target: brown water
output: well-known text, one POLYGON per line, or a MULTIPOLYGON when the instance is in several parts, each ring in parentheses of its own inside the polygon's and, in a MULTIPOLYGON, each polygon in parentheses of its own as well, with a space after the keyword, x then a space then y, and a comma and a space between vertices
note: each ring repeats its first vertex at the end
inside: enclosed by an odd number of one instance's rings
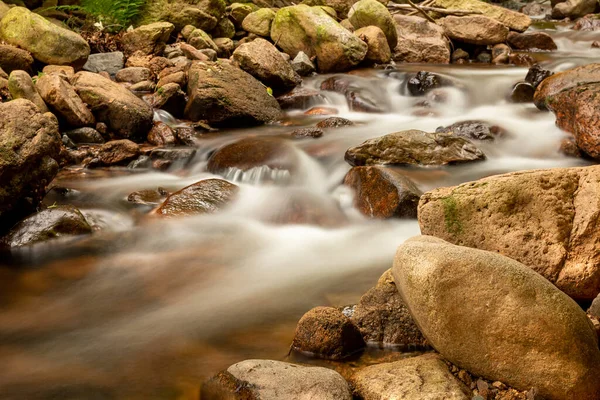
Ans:
MULTIPOLYGON (((362 94, 387 111, 382 114, 351 113, 340 95, 325 92, 326 104, 360 125, 329 131, 319 140, 293 141, 302 162, 292 178, 279 171, 260 169, 244 173, 232 171, 226 177, 241 185, 241 195, 229 209, 216 215, 158 221, 124 201, 130 192, 161 187, 172 191, 211 176, 205 169, 207 155, 221 145, 247 135, 287 135, 293 128, 283 124, 221 133, 199 140, 197 156, 189 166, 164 172, 120 170, 106 171, 65 170, 53 185, 72 190, 50 194, 48 204, 76 204, 103 229, 90 238, 49 243, 3 256, 5 268, 0 268, 0 393, 0 399, 197 399, 200 381, 233 363, 248 358, 286 359, 298 317, 314 305, 351 305, 389 268, 396 246, 420 231, 416 221, 376 221, 364 219, 352 206, 352 193, 340 184, 349 167, 342 159, 346 149, 367 139, 406 129, 432 130, 461 120, 480 119, 500 125, 510 133, 496 142, 480 144, 488 158, 485 162, 440 168, 403 169, 422 190, 459 183, 494 174, 527 169, 585 165, 584 161, 565 157, 557 151, 564 133, 555 127, 553 114, 540 112, 531 105, 513 104, 505 101, 513 83, 524 78, 527 69, 514 67, 422 66, 399 65, 396 71, 369 70, 351 74, 362 94), (308 199, 320 210, 340 205, 350 222, 337 228, 269 223, 293 200, 308 199), (434 71, 457 81, 460 88, 441 89, 445 103, 430 99, 432 107, 424 110, 415 104, 423 100, 402 95, 406 74, 420 70, 434 71), (292 184, 266 184, 269 177, 292 184)), ((555 70, 598 61, 600 50, 589 49, 592 41, 600 39, 599 33, 577 33, 562 28, 549 32, 558 40, 559 52, 536 55, 544 65, 555 70)), ((310 125, 325 117, 306 117, 301 109, 288 114, 285 124, 310 125)), ((372 350, 353 366, 406 355, 372 350)), ((304 85, 317 88, 326 75, 305 80, 304 85)), ((156 117, 177 125, 162 112, 156 117)), ((348 370, 351 366, 329 366, 348 370)))

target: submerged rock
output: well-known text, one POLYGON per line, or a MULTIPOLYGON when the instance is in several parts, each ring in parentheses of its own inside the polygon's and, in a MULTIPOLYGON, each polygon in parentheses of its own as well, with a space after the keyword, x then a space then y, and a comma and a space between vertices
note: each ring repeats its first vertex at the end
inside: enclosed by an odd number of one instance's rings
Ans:
POLYGON ((59 27, 39 15, 34 13, 23 7, 15 7, 8 11, 0 23, 0 36, 5 42, 24 49, 30 52, 34 58, 46 64, 61 65, 69 65, 80 67, 84 65, 90 53, 90 48, 86 40, 76 33, 67 29, 59 27))
POLYGON ((324 133, 322 129, 315 127, 309 127, 307 128, 300 128, 295 130, 291 132, 291 136, 295 138, 317 138, 322 137, 324 133))
POLYGON ((360 210, 362 214, 372 218, 416 218, 419 199, 422 192, 403 174, 391 168, 376 166, 360 166, 351 168, 344 180, 344 184, 352 188, 355 193, 354 205, 360 210))
POLYGON ((300 320, 297 325, 292 346, 295 350, 321 358, 335 360, 341 360, 350 356, 364 349, 365 343, 359 330, 354 323, 339 310, 332 307, 316 307, 305 314, 300 320))
POLYGON ((352 400, 352 396, 347 383, 340 374, 330 369, 319 367, 308 367, 291 364, 279 361, 263 360, 246 360, 231 366, 225 371, 221 372, 202 385, 201 398, 212 399, 248 400, 253 399, 270 400, 293 399, 352 400))
POLYGON ((376 286, 372 288, 363 295, 357 305, 351 318, 359 329, 366 343, 374 343, 397 347, 403 350, 409 350, 417 348, 423 348, 428 345, 426 340, 415 323, 406 305, 397 290, 391 270, 387 270, 379 279, 376 286))
POLYGON ((450 373, 446 364, 438 354, 427 354, 421 356, 408 358, 400 361, 369 366, 359 371, 352 377, 351 381, 359 398, 366 400, 397 399, 433 399, 456 400, 470 400, 469 391, 466 387, 450 373))
POLYGON ((249 74, 224 61, 216 62, 194 62, 189 70, 188 87, 189 100, 185 109, 185 115, 193 121, 204 120, 214 126, 236 126, 255 125, 274 121, 280 117, 281 111, 277 100, 269 94, 266 87, 249 74))
POLYGON ((600 381, 595 378, 600 371, 600 351, 596 334, 583 310, 570 298, 541 276, 521 263, 496 253, 458 246, 430 237, 416 237, 398 247, 392 271, 399 291, 424 335, 436 350, 452 363, 477 375, 500 381, 520 390, 538 389, 540 395, 552 399, 598 398, 600 394, 600 381), (485 334, 473 327, 485 327, 485 334))
POLYGON ((336 128, 355 125, 352 121, 351 121, 347 119, 339 117, 330 117, 321 121, 316 124, 316 127, 323 129, 328 128, 336 128))
POLYGON ((446 127, 438 127, 435 132, 444 133, 450 133, 471 140, 491 141, 506 134, 506 131, 501 127, 497 125, 493 125, 487 122, 483 121, 469 120, 471 121, 460 121, 446 127))
POLYGON ((0 228, 6 228, 6 221, 12 221, 35 209, 45 194, 46 187, 58 172, 58 165, 57 160, 59 156, 61 139, 58 131, 58 123, 54 115, 48 113, 42 114, 32 102, 24 99, 20 99, 0 104, 0 166, 0 228))
POLYGON ((237 186, 221 179, 206 179, 186 187, 168 196, 156 210, 155 214, 166 217, 176 217, 203 214, 209 214, 214 213, 222 209, 232 201, 236 197, 238 190, 237 186))
POLYGON ((28 217, 12 228, 8 235, 3 238, 4 244, 10 247, 18 247, 25 246, 52 239, 72 235, 77 235, 88 234, 92 232, 92 228, 78 209, 72 206, 63 206, 61 205, 38 212, 28 217))
POLYGON ((337 23, 333 18, 319 7, 311 7, 304 5, 299 5, 282 8, 278 11, 272 24, 271 33, 271 38, 282 50, 294 58, 301 50, 310 57, 316 56, 318 70, 323 73, 328 72, 345 71, 359 64, 367 54, 367 45, 357 37, 337 23))
POLYGON ((422 233, 436 236, 457 244, 498 252, 519 261, 533 269, 555 284, 561 290, 576 299, 594 299, 600 291, 600 259, 595 252, 596 222, 600 205, 595 194, 599 190, 600 167, 595 166, 584 168, 563 168, 518 172, 495 176, 449 188, 442 188, 423 194, 419 206, 419 221, 422 233))
POLYGON ((345 160, 352 166, 373 165, 443 165, 448 164, 482 160, 486 157, 479 149, 466 139, 449 134, 441 133, 429 133, 417 130, 408 130, 394 133, 368 140, 361 144, 348 150, 345 154, 345 160))
POLYGON ((419 71, 413 76, 409 78, 406 82, 406 87, 412 96, 420 96, 426 94, 431 90, 445 86, 449 85, 440 75, 433 73, 425 71, 419 71))

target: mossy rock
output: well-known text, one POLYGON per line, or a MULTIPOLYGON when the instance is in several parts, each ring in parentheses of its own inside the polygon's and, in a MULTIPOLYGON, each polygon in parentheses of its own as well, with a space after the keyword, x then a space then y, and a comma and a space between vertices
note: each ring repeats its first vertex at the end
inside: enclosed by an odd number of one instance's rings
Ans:
POLYGON ((235 35, 236 29, 233 23, 229 18, 225 17, 220 20, 215 28, 212 32, 213 37, 220 37, 232 39, 235 35))
POLYGON ((211 38, 207 33, 200 29, 195 29, 188 37, 188 43, 194 47, 199 50, 206 49, 211 49, 218 52, 218 48, 211 38))
POLYGON ((214 29, 225 14, 226 4, 224 0, 158 0, 149 2, 145 8, 141 19, 144 24, 160 21, 165 21, 170 22, 175 25, 176 32, 180 31, 187 25, 191 25, 209 32, 214 29))
POLYGON ((241 27, 244 19, 251 13, 258 10, 257 6, 251 3, 234 3, 229 6, 229 14, 234 23, 236 27, 241 27))
POLYGON ((56 26, 44 18, 22 7, 13 7, 0 22, 0 37, 6 42, 29 51, 35 59, 46 64, 59 65, 71 65, 75 67, 81 67, 86 61, 90 53, 90 48, 87 42, 75 32, 56 26))
POLYGON ((275 10, 268 8, 262 8, 249 14, 245 17, 242 23, 242 27, 245 31, 264 37, 269 37, 271 29, 272 22, 275 17, 275 10))
POLYGON ((389 46, 392 49, 396 47, 398 39, 398 36, 395 23, 390 13, 387 8, 376 0, 360 0, 354 4, 348 14, 348 18, 350 22, 355 29, 358 29, 369 26, 375 26, 381 29, 387 38, 389 46))

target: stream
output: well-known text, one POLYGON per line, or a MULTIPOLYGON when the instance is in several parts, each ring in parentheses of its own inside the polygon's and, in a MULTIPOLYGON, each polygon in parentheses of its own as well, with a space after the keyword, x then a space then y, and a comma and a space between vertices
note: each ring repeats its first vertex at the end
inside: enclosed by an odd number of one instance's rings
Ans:
MULTIPOLYGON (((195 156, 189 164, 164 172, 121 169, 63 171, 55 181, 45 204, 74 204, 102 230, 88 238, 46 243, 5 256, 6 268, 0 268, 0 399, 198 399, 198 384, 231 364, 248 358, 286 359, 297 320, 312 307, 320 305, 341 306, 355 304, 390 265, 397 245, 420 232, 416 220, 372 220, 362 216, 352 205, 352 191, 340 184, 350 167, 344 160, 345 150, 368 139, 407 129, 430 131, 463 120, 483 120, 500 126, 507 132, 495 141, 476 143, 487 156, 486 161, 437 168, 402 168, 423 192, 510 171, 587 165, 589 161, 565 156, 557 150, 566 134, 555 126, 553 113, 538 111, 532 103, 514 104, 507 100, 513 84, 525 78, 527 67, 459 65, 398 65, 396 70, 358 70, 346 75, 356 87, 386 113, 352 112, 341 94, 324 91, 322 106, 337 109, 337 116, 350 119, 358 125, 329 130, 319 139, 292 140, 300 160, 293 179, 269 168, 229 172, 225 178, 241 186, 240 194, 229 208, 213 215, 164 220, 145 215, 150 209, 135 207, 125 199, 136 190, 163 188, 171 192, 215 175, 206 172, 206 160, 213 150, 242 137, 259 135, 286 136, 296 127, 311 126, 327 116, 306 116, 303 109, 290 110, 281 124, 209 134, 199 139, 195 156), (345 223, 332 226, 272 223, 296 201, 304 202, 334 219, 341 208, 345 223), (406 95, 406 77, 420 70, 435 72, 455 82, 455 86, 436 90, 435 96, 425 95, 429 107, 419 104, 425 99, 406 95)), ((600 32, 576 32, 560 26, 557 30, 543 30, 553 36, 559 48, 555 53, 533 53, 543 67, 558 71, 600 60, 600 49, 590 49, 592 41, 600 40, 600 32)), ((316 89, 328 75, 305 78, 303 86, 316 89)), ((174 126, 181 123, 162 111, 154 117, 174 126)), ((367 357, 379 357, 376 348, 367 357)))

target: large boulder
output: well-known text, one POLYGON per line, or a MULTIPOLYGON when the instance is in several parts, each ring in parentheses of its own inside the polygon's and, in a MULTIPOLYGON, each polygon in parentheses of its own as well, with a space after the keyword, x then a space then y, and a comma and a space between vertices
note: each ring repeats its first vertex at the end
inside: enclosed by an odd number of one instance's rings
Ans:
POLYGON ((357 37, 338 23, 320 7, 311 7, 304 5, 298 5, 283 8, 278 11, 272 24, 271 33, 271 39, 285 52, 294 58, 301 50, 310 57, 316 56, 319 72, 345 71, 359 64, 367 54, 367 45, 357 37))
POLYGON ((262 38, 257 38, 251 42, 240 45, 233 53, 233 59, 240 68, 249 73, 269 87, 273 88, 276 93, 280 93, 291 90, 301 82, 301 78, 293 69, 290 64, 276 48, 273 44, 262 38))
POLYGON ((531 18, 528 16, 519 12, 486 2, 478 0, 435 0, 434 5, 443 8, 450 10, 458 10, 473 11, 481 13, 484 16, 494 19, 511 29, 520 32, 524 31, 531 25, 531 18))
POLYGON ((58 123, 54 115, 47 113, 42 114, 32 102, 24 99, 20 99, 0 104, 0 171, 0 228, 6 228, 7 221, 11 222, 17 219, 25 213, 33 211, 45 194, 45 189, 58 171, 58 164, 55 160, 59 157, 61 139, 58 130, 58 123))
POLYGON ((271 30, 271 26, 276 14, 274 10, 270 8, 262 8, 249 14, 245 17, 242 23, 242 28, 246 31, 253 34, 264 37, 269 37, 271 30))
POLYGON ((473 15, 471 16, 449 16, 437 20, 437 24, 441 25, 446 33, 451 39, 466 43, 481 45, 495 45, 506 41, 509 30, 505 25, 491 18, 480 15, 473 15))
POLYGON ((361 0, 353 4, 348 14, 348 18, 350 22, 355 29, 359 29, 369 26, 376 26, 382 30, 386 37, 390 48, 395 48, 398 41, 398 34, 394 20, 387 8, 377 0, 361 0))
POLYGON ((306 367, 279 361, 263 360, 246 360, 230 366, 227 370, 220 373, 202 385, 201 399, 215 399, 248 400, 254 399, 267 400, 296 399, 343 400, 351 400, 352 396, 347 383, 340 374, 330 369, 319 367, 306 367))
POLYGON ((437 189, 422 195, 419 206, 419 221, 422 234, 432 235, 457 244, 498 252, 521 262, 541 274, 570 296, 577 299, 593 299, 600 291, 600 257, 595 250, 597 241, 600 212, 600 202, 597 195, 600 191, 600 166, 591 167, 527 171, 495 176, 453 187, 437 189))
POLYGON ((237 194, 238 190, 237 186, 221 179, 206 179, 186 187, 168 196, 160 206, 156 209, 155 213, 160 216, 171 217, 184 216, 215 213, 223 208, 233 200, 237 194))
POLYGON ((107 72, 111 76, 115 76, 117 72, 123 69, 124 63, 124 54, 119 51, 115 52, 91 54, 88 58, 87 62, 83 65, 83 70, 96 73, 103 72, 107 72))
POLYGON ((46 64, 61 65, 69 65, 80 67, 84 65, 90 53, 90 48, 86 40, 76 33, 67 29, 57 26, 39 15, 34 13, 23 7, 13 7, 0 22, 0 36, 5 42, 29 51, 34 58, 46 64))
POLYGON ((374 165, 441 165, 482 160, 486 157, 481 151, 468 140, 451 134, 441 133, 430 133, 417 130, 409 130, 389 134, 368 140, 357 146, 348 149, 345 155, 345 160, 353 166, 374 165))
POLYGON ((555 400, 600 398, 600 351, 597 337, 589 320, 579 305, 540 275, 519 262, 496 253, 454 245, 433 237, 417 237, 406 242, 398 248, 392 270, 398 289, 421 330, 433 347, 446 359, 478 376, 503 382, 519 390, 528 390, 534 386, 544 398, 555 400))
POLYGON ((392 49, 392 59, 397 62, 416 63, 429 63, 448 64, 450 61, 450 46, 442 27, 417 16, 409 16, 398 14, 393 16, 396 23, 398 42, 396 47, 392 49))
POLYGON ((44 74, 36 80, 36 88, 47 105, 69 126, 77 128, 92 125, 96 122, 92 113, 78 95, 73 87, 67 81, 57 74, 44 74))
POLYGON ((72 80, 73 85, 77 93, 84 102, 89 105, 97 120, 106 124, 119 138, 136 139, 144 139, 152 126, 153 116, 152 108, 124 87, 113 81, 98 74, 83 71, 76 74, 72 80))
POLYGON ((274 121, 280 117, 281 111, 277 100, 269 94, 267 88, 249 74, 225 61, 216 62, 194 62, 189 69, 188 78, 188 90, 189 100, 185 109, 185 116, 193 121, 206 120, 210 125, 221 126, 234 126, 255 125, 274 121))
POLYGON ((558 19, 567 18, 576 19, 584 16, 588 14, 594 13, 598 5, 597 1, 593 0, 566 0, 559 3, 553 6, 552 13, 552 17, 558 19))
POLYGON ((469 391, 466 386, 452 375, 443 359, 435 354, 428 354, 409 358, 399 361, 369 366, 360 370, 352 377, 351 381, 355 389, 354 391, 358 398, 365 400, 385 400, 400 399, 423 400, 435 399, 452 400, 470 400, 469 391))
POLYGON ((127 55, 132 55, 135 51, 145 55, 161 55, 171 34, 174 29, 174 25, 168 22, 157 22, 150 24, 144 25, 124 34, 122 38, 122 42, 124 50, 127 55))
POLYGON ((564 90, 546 99, 546 104, 548 108, 556 114, 556 124, 561 128, 573 134, 578 148, 593 158, 600 159, 600 118, 598 111, 600 104, 600 83, 581 85, 564 90))
POLYGON ((542 80, 536 89, 534 96, 534 104, 541 110, 547 109, 547 100, 553 96, 566 89, 577 87, 577 86, 590 83, 600 83, 600 63, 594 63, 573 68, 562 72, 556 73, 542 80))

